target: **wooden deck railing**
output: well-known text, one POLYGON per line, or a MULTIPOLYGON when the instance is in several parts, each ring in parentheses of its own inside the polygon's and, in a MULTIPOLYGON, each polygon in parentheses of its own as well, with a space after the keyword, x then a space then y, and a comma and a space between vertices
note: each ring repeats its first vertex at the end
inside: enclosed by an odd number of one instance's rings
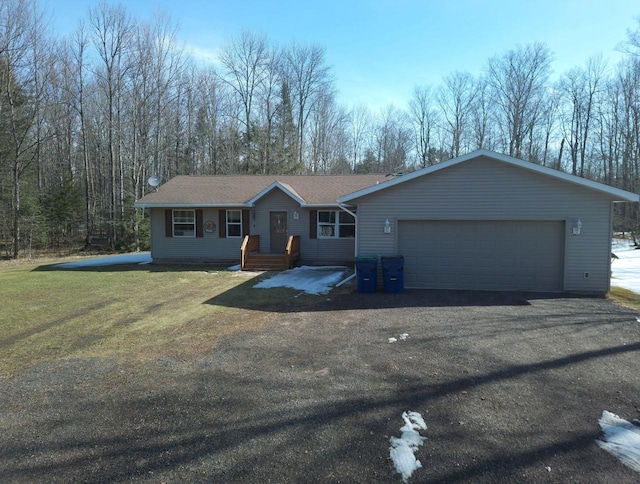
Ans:
POLYGON ((293 236, 289 236, 286 248, 287 261, 287 265, 290 269, 293 263, 300 258, 300 236, 293 236))
POLYGON ((241 248, 241 268, 243 271, 248 257, 251 252, 258 252, 260 244, 259 239, 259 235, 245 235, 241 248))

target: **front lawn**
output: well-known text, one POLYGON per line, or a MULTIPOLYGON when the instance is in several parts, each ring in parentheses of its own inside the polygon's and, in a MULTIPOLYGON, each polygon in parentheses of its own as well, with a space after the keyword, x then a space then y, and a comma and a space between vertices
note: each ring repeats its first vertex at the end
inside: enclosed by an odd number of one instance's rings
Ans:
POLYGON ((183 358, 210 350, 224 335, 261 328, 270 313, 260 306, 271 304, 274 296, 292 292, 288 290, 254 290, 257 275, 228 271, 223 268, 184 266, 127 265, 89 268, 78 270, 63 270, 54 265, 18 264, 3 263, 0 267, 0 300, 2 304, 0 315, 0 377, 11 376, 29 366, 58 359, 117 356, 135 360, 143 360, 161 355, 175 356, 183 358), (244 298, 252 302, 254 309, 234 307, 233 300, 239 301, 244 298))

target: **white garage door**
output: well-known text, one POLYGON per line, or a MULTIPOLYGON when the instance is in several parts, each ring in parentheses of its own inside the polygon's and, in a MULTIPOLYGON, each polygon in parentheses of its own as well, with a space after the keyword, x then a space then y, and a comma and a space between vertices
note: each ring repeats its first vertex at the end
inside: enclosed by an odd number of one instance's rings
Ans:
POLYGON ((404 284, 408 288, 495 290, 562 291, 564 267, 564 221, 400 221, 398 228, 398 254, 404 256, 404 284))

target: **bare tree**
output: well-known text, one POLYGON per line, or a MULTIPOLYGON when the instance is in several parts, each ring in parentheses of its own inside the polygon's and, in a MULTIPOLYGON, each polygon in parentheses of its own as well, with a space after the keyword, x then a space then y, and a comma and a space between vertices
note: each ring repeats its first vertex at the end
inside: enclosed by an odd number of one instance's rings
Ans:
POLYGON ((311 119, 310 160, 310 168, 312 173, 321 173, 325 174, 342 170, 342 166, 346 160, 346 135, 348 115, 345 109, 337 105, 332 95, 326 95, 319 99, 311 119))
POLYGON ((433 95, 430 87, 426 86, 415 86, 412 97, 409 102, 409 118, 413 127, 418 164, 421 167, 431 166, 434 162, 432 155, 432 132, 438 122, 438 113, 433 106, 433 95))
POLYGON ((121 5, 113 6, 107 4, 103 1, 99 6, 89 10, 89 20, 92 30, 94 45, 102 62, 102 66, 94 71, 100 88, 105 98, 104 110, 106 114, 107 146, 107 156, 109 171, 109 239, 111 244, 114 248, 119 235, 119 226, 124 220, 124 173, 121 146, 119 136, 121 132, 121 103, 126 71, 129 67, 127 56, 131 43, 133 28, 131 21, 125 10, 121 5))
POLYGON ((24 215, 22 208, 23 175, 32 167, 38 156, 37 147, 39 143, 37 126, 44 92, 37 68, 40 60, 38 55, 42 41, 39 34, 43 31, 42 18, 34 3, 27 0, 12 1, 6 0, 0 2, 0 18, 4 19, 0 26, 0 162, 7 169, 11 183, 11 208, 9 218, 11 222, 12 257, 18 258, 21 244, 21 226, 24 215))
POLYGON ((601 57, 589 59, 586 69, 576 68, 569 71, 562 79, 560 86, 565 102, 565 115, 563 119, 563 128, 565 140, 569 147, 572 161, 571 173, 584 176, 585 170, 585 161, 592 121, 605 71, 605 64, 601 57))
POLYGON ((473 145, 473 149, 495 149, 495 129, 493 126, 495 118, 495 111, 491 98, 490 89, 485 77, 481 77, 476 82, 475 92, 476 94, 473 104, 471 120, 472 125, 473 145))
POLYGON ((353 107, 353 108, 349 114, 349 122, 350 134, 349 138, 350 142, 350 161, 352 169, 355 170, 355 167, 360 163, 366 138, 369 134, 370 128, 370 112, 366 105, 361 103, 353 107))
POLYGON ((226 70, 226 74, 223 78, 235 92, 243 108, 243 117, 241 121, 244 126, 245 148, 245 162, 246 172, 250 171, 252 163, 252 117, 255 99, 257 91, 268 76, 269 70, 269 50, 266 37, 252 33, 244 30, 240 35, 224 48, 220 56, 220 60, 226 70))
POLYGON ((509 51, 504 55, 491 58, 488 63, 487 72, 487 80, 492 90, 492 99, 496 106, 496 113, 497 121, 504 134, 507 145, 505 149, 510 156, 522 158, 525 141, 530 135, 537 121, 540 110, 538 105, 544 97, 550 68, 550 52, 544 44, 535 43, 509 51))
POLYGON ((476 95, 475 88, 475 83, 472 76, 468 73, 464 72, 456 72, 444 78, 444 83, 438 92, 437 97, 442 114, 445 126, 449 134, 450 144, 450 153, 451 157, 455 157, 459 156, 467 135, 467 130, 472 117, 472 111, 474 100, 476 95))
POLYGON ((374 152, 377 163, 377 171, 391 174, 405 171, 409 153, 411 149, 411 135, 410 130, 407 125, 407 120, 404 113, 396 109, 392 104, 381 111, 380 119, 374 131, 374 152))
POLYGON ((309 46, 293 44, 284 50, 283 59, 284 77, 290 88, 292 103, 295 108, 295 121, 298 132, 298 163, 304 164, 305 131, 309 117, 318 101, 322 97, 333 93, 332 82, 329 68, 325 63, 325 49, 318 46, 309 46))

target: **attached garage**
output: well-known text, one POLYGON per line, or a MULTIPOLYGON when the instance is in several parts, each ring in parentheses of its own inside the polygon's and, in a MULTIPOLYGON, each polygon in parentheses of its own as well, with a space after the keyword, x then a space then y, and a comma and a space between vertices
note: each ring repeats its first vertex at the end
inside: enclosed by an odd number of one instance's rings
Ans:
POLYGON ((564 262, 564 221, 398 221, 398 252, 405 257, 405 286, 409 288, 544 291, 558 292, 563 290, 564 262))
POLYGON ((404 284, 406 288, 573 292, 603 294, 609 291, 613 203, 638 202, 640 197, 636 194, 488 150, 480 150, 407 174, 342 197, 338 201, 342 208, 356 213, 356 256, 404 256, 404 284))

